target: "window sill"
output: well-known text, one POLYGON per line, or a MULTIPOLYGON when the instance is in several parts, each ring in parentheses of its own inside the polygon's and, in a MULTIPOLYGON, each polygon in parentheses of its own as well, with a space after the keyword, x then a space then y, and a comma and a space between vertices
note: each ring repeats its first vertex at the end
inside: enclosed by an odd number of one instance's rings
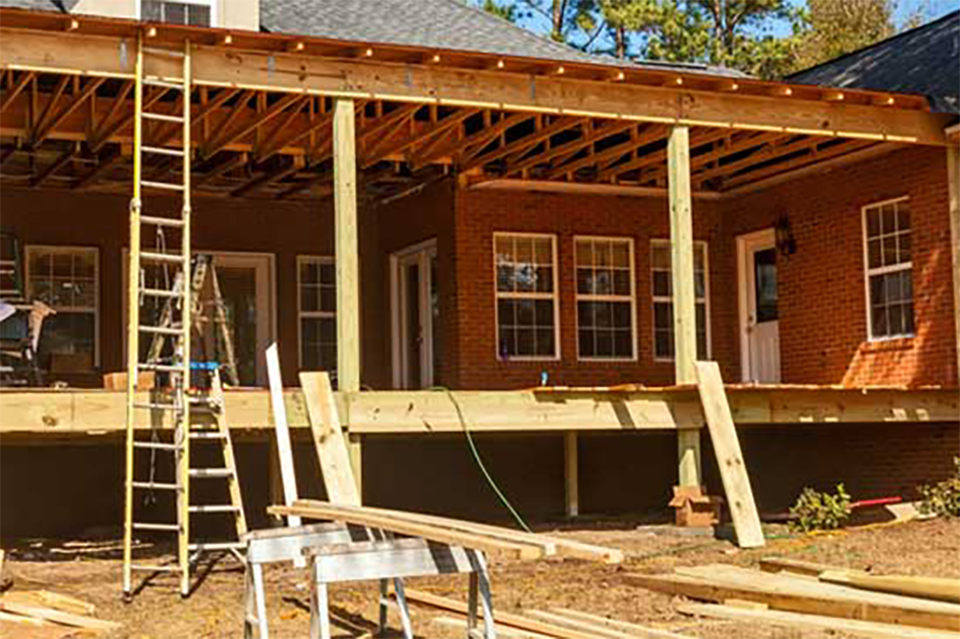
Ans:
POLYGON ((864 342, 861 346, 860 350, 864 353, 871 353, 910 350, 915 347, 915 336, 909 336, 907 337, 901 337, 868 341, 864 342))

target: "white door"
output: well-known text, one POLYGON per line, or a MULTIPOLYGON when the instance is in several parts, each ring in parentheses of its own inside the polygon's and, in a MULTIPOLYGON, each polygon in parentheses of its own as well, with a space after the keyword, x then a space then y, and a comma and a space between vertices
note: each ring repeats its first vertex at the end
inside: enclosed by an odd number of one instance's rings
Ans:
POLYGON ((436 243, 434 239, 391 254, 391 293, 393 313, 392 331, 393 341, 393 379, 395 388, 410 389, 428 388, 436 384, 435 375, 435 365, 439 357, 439 345, 433 330, 438 314, 438 299, 436 281, 436 243))
POLYGON ((781 378, 778 311, 777 254, 774 229, 769 229, 737 237, 738 247, 742 371, 744 382, 779 383, 781 378))

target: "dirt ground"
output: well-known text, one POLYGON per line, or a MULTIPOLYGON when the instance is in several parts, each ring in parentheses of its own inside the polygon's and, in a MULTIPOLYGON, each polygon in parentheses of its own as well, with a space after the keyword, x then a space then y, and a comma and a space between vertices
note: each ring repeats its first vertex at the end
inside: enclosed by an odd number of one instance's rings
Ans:
MULTIPOLYGON (((561 529, 541 528, 569 538, 621 548, 628 557, 622 565, 610 566, 574 560, 553 559, 527 563, 490 556, 495 610, 514 612, 566 607, 704 638, 811 639, 846 636, 837 632, 777 628, 736 622, 690 618, 677 613, 673 598, 626 584, 623 575, 630 572, 670 572, 674 567, 720 563, 755 567, 761 557, 774 555, 889 573, 960 578, 960 521, 936 520, 864 527, 833 534, 798 537, 779 527, 768 529, 769 545, 762 550, 740 551, 727 541, 673 527, 640 525, 634 521, 584 522, 561 529)), ((92 544, 36 542, 9 549, 3 575, 14 577, 14 590, 45 589, 82 598, 97 605, 97 616, 125 624, 111 638, 140 639, 180 638, 225 639, 240 636, 243 616, 243 572, 237 561, 228 557, 215 564, 188 600, 179 598, 175 576, 163 576, 151 582, 129 605, 121 602, 121 565, 116 542, 92 544)), ((309 617, 304 574, 290 566, 271 566, 266 573, 271 636, 280 639, 306 637, 309 617)), ((336 637, 359 637, 374 631, 377 615, 375 583, 334 586, 330 594, 336 637)), ((465 600, 466 576, 407 580, 408 587, 465 600)), ((430 621, 439 614, 420 606, 411 606, 418 638, 463 637, 464 632, 430 621)), ((35 630, 25 635, 0 622, 0 637, 46 637, 35 630)), ((391 614, 392 636, 399 636, 397 615, 391 614)))

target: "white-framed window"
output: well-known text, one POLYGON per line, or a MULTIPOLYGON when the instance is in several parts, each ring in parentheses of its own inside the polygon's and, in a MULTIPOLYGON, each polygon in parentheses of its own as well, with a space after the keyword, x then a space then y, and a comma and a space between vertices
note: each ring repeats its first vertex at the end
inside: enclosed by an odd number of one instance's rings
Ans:
POLYGON ((190 26, 213 27, 218 25, 216 13, 217 0, 139 0, 138 5, 139 14, 138 19, 148 21, 190 26))
POLYGON ((30 245, 26 247, 26 282, 27 300, 41 300, 57 312, 48 316, 43 323, 37 356, 41 367, 49 369, 56 359, 66 361, 65 367, 74 370, 90 370, 99 364, 99 249, 92 247, 30 245))
POLYGON ((298 308, 300 368, 304 370, 322 370, 335 372, 337 367, 336 285, 335 260, 331 257, 302 255, 297 257, 298 285, 298 308))
MULTIPOLYGON (((669 240, 656 239, 651 241, 652 300, 654 341, 653 348, 654 360, 672 360, 674 355, 673 312, 671 258, 671 246, 669 240)), ((706 242, 698 241, 694 243, 694 275, 697 355, 698 359, 710 359, 708 252, 706 242)))
POLYGON ((578 236, 574 238, 575 250, 578 356, 582 360, 634 360, 636 355, 635 334, 634 244, 632 238, 578 236))
POLYGON ((868 336, 870 341, 913 336, 915 332, 913 299, 911 225, 908 197, 867 205, 863 209, 865 279, 866 283, 868 336))
POLYGON ((494 233, 496 318, 498 355, 502 360, 519 359, 559 359, 559 315, 557 272, 556 235, 550 234, 516 233, 494 233))

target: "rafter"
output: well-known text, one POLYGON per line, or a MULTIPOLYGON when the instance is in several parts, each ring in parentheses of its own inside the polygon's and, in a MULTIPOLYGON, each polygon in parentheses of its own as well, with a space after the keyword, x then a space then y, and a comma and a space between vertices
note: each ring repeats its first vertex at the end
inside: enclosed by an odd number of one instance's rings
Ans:
POLYGON ((79 179, 72 187, 74 190, 83 190, 92 184, 105 172, 119 162, 119 160, 123 157, 119 149, 113 149, 105 153, 100 154, 102 159, 98 158, 97 164, 86 174, 79 179))
POLYGON ((251 180, 230 192, 230 196, 239 197, 250 194, 261 189, 274 182, 279 181, 301 170, 305 166, 301 157, 293 157, 290 161, 279 167, 271 171, 266 172, 251 180))
POLYGON ((820 140, 818 145, 809 147, 802 156, 756 170, 744 173, 723 182, 723 189, 732 189, 776 174, 803 167, 868 148, 879 144, 873 141, 861 140, 853 140, 846 142, 836 143, 826 149, 821 150, 816 147, 825 141, 820 140))
POLYGON ((7 92, 0 104, 0 114, 7 110, 7 109, 35 77, 35 72, 23 72, 17 82, 7 92))
MULTIPOLYGON (((232 131, 226 128, 221 136, 202 146, 202 156, 210 157, 233 142, 242 138, 281 114, 292 105, 298 105, 302 107, 302 96, 298 94, 290 94, 282 97, 273 105, 266 110, 258 114, 255 118, 232 131)), ((231 117, 238 112, 234 111, 231 117)))
POLYGON ((582 125, 586 120, 582 118, 561 117, 555 121, 535 132, 511 142, 504 144, 498 149, 486 154, 475 157, 468 162, 461 164, 460 168, 464 171, 487 164, 514 153, 523 153, 542 143, 557 134, 582 125))
POLYGON ((548 162, 556 157, 576 153, 605 138, 625 132, 637 127, 637 122, 614 121, 585 133, 582 139, 573 140, 557 146, 513 164, 509 164, 504 174, 506 176, 524 171, 535 166, 548 162))
POLYGON ((420 104, 405 104, 384 116, 378 118, 359 131, 357 135, 357 149, 365 149, 372 139, 375 144, 391 137, 411 119, 424 106, 420 104))
POLYGON ((44 182, 71 162, 76 155, 76 149, 70 149, 64 152, 47 167, 30 180, 30 186, 34 188, 39 188, 44 182))
MULTIPOLYGON (((665 162, 667 153, 666 149, 661 149, 635 158, 627 162, 615 165, 601 171, 597 177, 597 181, 606 181, 627 173, 652 165, 665 162)), ((707 130, 690 137, 690 148, 692 149, 722 138, 729 134, 729 130, 721 129, 705 129, 707 130)))
POLYGON ((304 96, 300 103, 294 105, 289 111, 286 116, 277 123, 271 132, 256 144, 256 150, 254 154, 257 162, 262 162, 276 153, 283 145, 277 145, 276 142, 280 137, 291 125, 300 113, 304 105, 308 104, 315 99, 313 96, 304 96))
POLYGON ((523 124, 535 118, 536 114, 524 112, 503 114, 499 121, 472 135, 465 140, 457 144, 450 150, 449 154, 457 158, 457 163, 462 165, 471 161, 498 137, 513 127, 523 124))
MULTIPOLYGON (((92 153, 99 153, 115 134, 133 122, 135 114, 132 108, 113 122, 106 119, 102 122, 100 127, 91 136, 88 145, 92 153)), ((148 110, 161 99, 170 90, 162 87, 150 92, 144 97, 142 109, 148 110)), ((126 94, 129 93, 129 88, 117 97, 121 107, 126 101, 126 94)))
POLYGON ((733 174, 754 165, 765 163, 779 156, 786 156, 816 145, 825 141, 820 138, 805 138, 791 139, 797 136, 783 136, 772 139, 758 151, 746 157, 710 168, 694 174, 692 178, 697 184, 701 184, 715 177, 733 174))
POLYGON ((194 176, 192 182, 195 187, 204 185, 228 172, 245 164, 249 161, 247 153, 229 154, 224 160, 215 165, 208 170, 194 176))
POLYGON ((221 121, 208 139, 207 143, 201 145, 200 150, 200 154, 205 157, 211 157, 216 154, 214 149, 219 150, 219 147, 226 146, 226 142, 221 146, 221 141, 225 139, 229 142, 234 136, 229 132, 230 128, 234 123, 245 111, 249 102, 254 97, 255 92, 251 90, 247 90, 242 93, 230 111, 221 121))
MULTIPOLYGON (((630 140, 579 159, 559 165, 544 175, 542 179, 554 179, 569 173, 573 173, 583 168, 600 164, 609 160, 617 160, 629 152, 638 148, 665 138, 667 134, 666 130, 658 125, 650 125, 642 131, 632 135, 630 140)), ((610 135, 604 135, 596 141, 610 136, 610 135)))
POLYGON ((362 160, 362 168, 367 168, 386 158, 399 154, 419 144, 426 142, 417 154, 409 160, 412 170, 417 170, 430 162, 437 150, 446 140, 449 131, 477 113, 477 109, 464 109, 421 129, 407 138, 388 144, 376 147, 362 160))
POLYGON ((31 137, 31 145, 35 146, 43 141, 52 130, 84 104, 106 80, 106 78, 92 78, 87 84, 66 106, 54 114, 52 113, 53 101, 49 105, 48 110, 40 120, 31 137))

